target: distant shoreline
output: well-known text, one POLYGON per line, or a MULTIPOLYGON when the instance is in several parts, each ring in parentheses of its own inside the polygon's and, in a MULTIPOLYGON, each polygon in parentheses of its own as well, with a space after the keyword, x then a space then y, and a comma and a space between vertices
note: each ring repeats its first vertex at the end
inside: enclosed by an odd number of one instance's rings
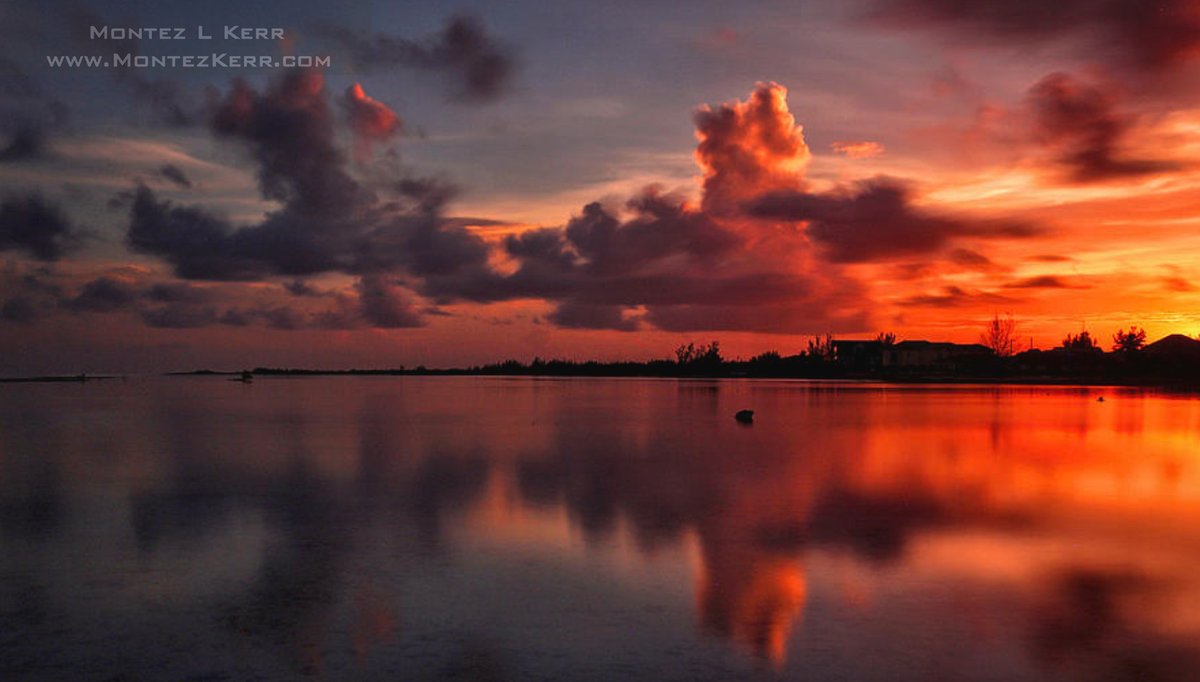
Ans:
MULTIPOLYGON (((1014 354, 997 353, 980 344, 937 343, 925 341, 837 340, 828 337, 797 354, 785 356, 771 350, 748 359, 722 358, 718 343, 679 346, 674 357, 642 361, 546 360, 536 357, 528 362, 513 359, 470 367, 444 368, 412 367, 325 369, 262 366, 232 370, 199 369, 164 373, 174 377, 218 376, 248 383, 257 377, 360 376, 495 376, 518 377, 706 379, 786 379, 872 381, 894 384, 934 384, 951 385, 982 384, 1155 387, 1200 392, 1200 340, 1172 334, 1146 346, 1105 352, 1093 344, 1068 340, 1062 347, 1046 350, 1032 349, 1014 354)), ((124 376, 79 374, 2 378, 3 383, 80 382, 124 376)))
POLYGON ((0 383, 85 383, 89 381, 105 380, 126 379, 126 376, 114 375, 90 375, 82 374, 80 375, 52 375, 25 377, 16 377, 0 378, 0 383))
MULTIPOLYGON (((427 369, 423 370, 363 369, 335 370, 294 369, 281 371, 253 372, 251 376, 265 378, 346 377, 481 377, 547 379, 653 379, 693 381, 704 380, 785 380, 844 383, 848 385, 867 383, 875 383, 899 386, 913 385, 962 386, 978 385, 995 386, 1044 386, 1094 388, 1105 387, 1128 388, 1154 388, 1188 392, 1200 392, 1200 382, 1186 379, 1168 379, 1160 377, 1122 377, 982 376, 907 375, 901 376, 824 376, 705 374, 671 375, 655 374, 535 373, 507 373, 461 369, 427 369)), ((0 378, 0 384, 23 384, 46 383, 80 384, 100 380, 128 380, 127 376, 108 375, 88 377, 49 375, 45 376, 0 378)), ((151 376, 182 378, 193 377, 240 377, 242 371, 193 370, 169 372, 151 376)))
MULTIPOLYGON (((513 377, 581 379, 627 378, 694 380, 792 380, 861 383, 873 382, 898 385, 1030 385, 1096 387, 1102 386, 1164 388, 1200 391, 1200 382, 1189 379, 1171 379, 1154 376, 1123 377, 1043 376, 1034 375, 984 376, 909 373, 903 374, 823 374, 819 375, 719 373, 670 373, 565 372, 499 371, 492 368, 408 369, 350 369, 338 370, 297 368, 291 369, 256 368, 249 373, 256 378, 351 377, 513 377)), ((208 376, 237 377, 243 375, 242 371, 195 370, 171 372, 162 375, 174 377, 199 377, 208 376)))

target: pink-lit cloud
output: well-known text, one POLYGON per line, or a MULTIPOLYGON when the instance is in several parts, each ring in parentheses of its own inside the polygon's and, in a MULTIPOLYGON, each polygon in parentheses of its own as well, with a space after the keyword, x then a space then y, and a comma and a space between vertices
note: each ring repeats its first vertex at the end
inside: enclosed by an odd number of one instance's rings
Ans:
POLYGON ((403 131, 402 121, 388 106, 367 95, 361 84, 356 83, 348 87, 342 99, 342 104, 346 112, 349 125, 355 137, 356 142, 355 153, 356 158, 361 164, 370 160, 373 144, 386 142, 403 131))
POLYGON ((882 144, 874 141, 861 140, 857 141, 836 141, 831 145, 831 149, 835 152, 852 159, 864 159, 876 157, 882 155, 886 150, 882 144))

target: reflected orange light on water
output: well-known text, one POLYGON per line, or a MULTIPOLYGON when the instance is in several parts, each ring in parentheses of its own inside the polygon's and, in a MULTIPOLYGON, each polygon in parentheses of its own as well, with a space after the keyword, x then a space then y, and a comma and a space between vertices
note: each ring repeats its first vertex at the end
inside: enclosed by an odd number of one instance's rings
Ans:
MULTIPOLYGON (((228 626, 241 637, 288 643, 281 655, 302 668, 334 675, 343 649, 365 670, 432 623, 466 623, 473 615, 553 645, 565 630, 623 647, 660 637, 678 649, 681 621, 694 647, 719 646, 797 677, 835 652, 868 676, 896 662, 889 651, 919 651, 934 668, 1004 657, 1035 680, 1046 670, 1081 680, 1106 661, 1125 660, 1168 679, 1200 656, 1200 571, 1200 402, 1189 396, 1113 388, 899 386, 772 381, 559 381, 464 379, 257 381, 250 389, 225 382, 102 386, 82 417, 59 421, 52 411, 27 423, 57 423, 43 434, 11 419, 0 435, 5 481, 0 497, 4 536, 73 551, 55 509, 91 508, 88 531, 135 539, 133 548, 110 542, 93 558, 96 564, 146 567, 155 577, 117 590, 122 598, 185 601, 220 594, 228 626), (731 415, 746 406, 757 411, 753 426, 738 424, 731 415), (588 614, 606 605, 615 610, 603 619, 588 614)), ((77 590, 87 566, 68 562, 62 589, 77 590)), ((36 397, 21 402, 91 399, 59 393, 36 397)))
MULTIPOLYGON (((1195 424, 1200 414, 1194 401, 1109 389, 878 389, 841 387, 785 397, 786 402, 804 401, 798 423, 760 423, 747 433, 757 447, 738 452, 735 460, 697 442, 691 452, 695 484, 704 491, 703 501, 683 523, 696 532, 700 564, 694 578, 697 619, 705 631, 728 639, 755 656, 781 665, 810 595, 804 558, 809 552, 848 549, 873 563, 897 564, 907 570, 993 577, 1031 587, 1069 556, 1093 561, 1135 534, 1152 548, 1142 558, 1160 557, 1156 541, 1171 537, 1200 543, 1200 521, 1183 514, 1200 500, 1195 424), (1058 534, 1072 537, 1068 545, 1048 550, 1037 537, 1058 534)), ((579 519, 546 509, 531 514, 513 477, 500 471, 480 508, 488 513, 478 519, 498 536, 568 548, 579 519)), ((871 577, 845 576, 836 592, 820 595, 868 615, 873 607, 871 577)), ((630 516, 613 527, 613 545, 627 563, 646 558, 645 543, 637 540, 638 509, 623 509, 630 516)), ((621 436, 625 448, 652 459, 665 444, 639 422, 621 436)), ((695 407, 698 387, 679 387, 681 400, 695 407)), ((661 490, 663 496, 681 495, 680 490, 661 490)))

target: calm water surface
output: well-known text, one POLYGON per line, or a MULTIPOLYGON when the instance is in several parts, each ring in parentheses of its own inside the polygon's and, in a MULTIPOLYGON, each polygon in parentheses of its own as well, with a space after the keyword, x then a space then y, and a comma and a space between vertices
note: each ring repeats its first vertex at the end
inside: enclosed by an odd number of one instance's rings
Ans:
POLYGON ((546 380, 495 378, 262 378, 247 386, 217 378, 160 378, 82 384, 0 385, 0 679, 434 679, 1177 680, 1196 679, 1200 658, 1200 400, 1149 391, 1030 387, 934 387, 758 381, 546 380), (758 412, 752 427, 731 418, 743 406, 758 412))

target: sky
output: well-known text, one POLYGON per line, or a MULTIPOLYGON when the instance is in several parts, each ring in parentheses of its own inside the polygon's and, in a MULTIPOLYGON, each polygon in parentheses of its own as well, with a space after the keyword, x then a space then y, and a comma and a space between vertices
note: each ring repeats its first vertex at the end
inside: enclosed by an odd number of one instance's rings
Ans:
POLYGON ((1151 337, 1198 333, 1200 227, 1200 0, 1081 0, 847 0, 708 2, 204 2, 7 2, 0 4, 0 375, 161 371, 199 368, 461 366, 510 358, 639 359, 667 357, 680 342, 719 340, 727 357, 798 352, 813 334, 865 339, 889 330, 902 338, 974 342, 992 317, 1012 315, 1021 346, 1051 347, 1083 329, 1105 342, 1120 328, 1142 325, 1151 337), (154 65, 151 57, 227 55, 218 64, 154 65), (57 57, 90 57, 111 62, 95 67, 53 66, 57 57), (224 27, 264 28, 263 38, 226 39, 224 27), (301 69, 276 62, 327 56, 329 64, 301 69), (270 57, 270 66, 228 64, 246 55, 270 57), (149 64, 113 64, 113 55, 135 55, 149 64))

